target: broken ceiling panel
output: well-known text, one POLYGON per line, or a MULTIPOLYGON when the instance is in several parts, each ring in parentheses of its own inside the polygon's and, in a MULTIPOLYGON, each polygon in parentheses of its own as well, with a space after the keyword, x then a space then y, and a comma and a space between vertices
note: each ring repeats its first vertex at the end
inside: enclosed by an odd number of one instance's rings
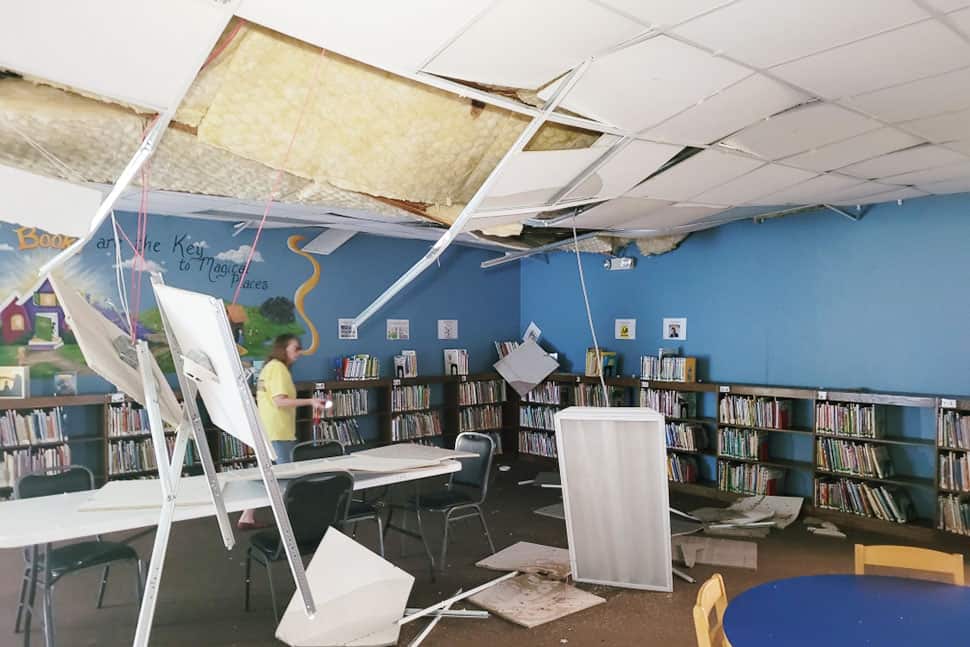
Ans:
POLYGON ((759 203, 775 205, 803 205, 826 202, 826 196, 835 195, 864 183, 857 178, 835 174, 823 174, 815 177, 805 182, 791 186, 774 193, 759 198, 759 203))
POLYGON ((955 140, 970 139, 970 108, 961 111, 953 112, 902 123, 900 127, 908 131, 915 133, 933 143, 942 143, 955 140))
POLYGON ((918 188, 932 194, 944 194, 970 192, 970 179, 964 177, 933 183, 921 184, 918 188))
POLYGON ((845 167, 840 172, 865 179, 883 178, 967 161, 967 157, 955 151, 940 147, 926 144, 884 155, 845 167))
POLYGON ((624 222, 621 226, 627 229, 653 229, 664 231, 677 227, 694 223, 717 214, 727 209, 724 207, 686 203, 680 203, 659 208, 624 222))
POLYGON ((648 197, 673 201, 688 201, 705 191, 741 176, 764 164, 763 161, 740 155, 715 149, 706 149, 684 160, 657 174, 630 191, 628 195, 632 197, 648 197))
POLYGON ((694 200, 703 203, 731 205, 740 205, 752 203, 763 204, 758 199, 769 194, 812 178, 816 175, 810 172, 774 164, 767 164, 749 173, 700 194, 694 200))
POLYGON ((559 188, 567 184, 602 155, 605 151, 594 148, 566 151, 527 151, 519 153, 510 158, 481 204, 481 211, 515 207, 541 206, 547 204, 559 188))
POLYGON ((570 228, 574 225, 582 229, 612 229, 631 219, 644 216, 657 209, 672 204, 669 201, 623 197, 599 204, 577 215, 575 219, 570 218, 562 222, 559 226, 570 228))
POLYGON ((920 185, 957 179, 963 177, 970 177, 970 159, 963 158, 966 160, 955 164, 948 164, 927 169, 889 176, 882 179, 886 182, 903 185, 920 185))
POLYGON ((564 196, 566 199, 611 198, 621 195, 655 172, 681 151, 683 147, 640 140, 630 140, 587 178, 564 196))
POLYGON ((819 147, 791 157, 785 158, 784 163, 795 167, 822 172, 840 168, 861 161, 891 152, 924 143, 922 139, 894 128, 887 127, 874 130, 834 143, 819 147))

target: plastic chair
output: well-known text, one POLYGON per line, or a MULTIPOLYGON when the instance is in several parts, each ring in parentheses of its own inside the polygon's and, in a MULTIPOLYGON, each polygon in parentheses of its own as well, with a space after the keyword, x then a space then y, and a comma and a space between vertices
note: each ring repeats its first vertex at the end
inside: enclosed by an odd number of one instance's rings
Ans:
POLYGON ((727 606, 727 596, 722 576, 716 573, 700 586, 693 611, 694 623, 698 647, 731 647, 723 628, 723 619, 727 606), (714 622, 713 627, 710 618, 712 610, 714 613, 714 622))
POLYGON ((877 566, 949 574, 953 579, 953 583, 960 586, 965 586, 963 554, 950 554, 939 551, 908 546, 886 545, 867 546, 855 544, 855 575, 864 575, 866 566, 877 566))
POLYGON ((449 527, 451 522, 467 518, 478 517, 491 552, 496 553, 481 507, 486 499, 495 441, 488 435, 472 432, 463 432, 456 437, 455 450, 475 453, 476 457, 456 459, 463 465, 459 471, 452 473, 450 480, 443 490, 428 494, 420 494, 412 499, 409 506, 392 506, 385 529, 385 534, 391 526, 391 516, 395 507, 416 513, 419 534, 412 533, 405 527, 393 527, 406 535, 419 537, 424 545, 433 571, 435 562, 424 536, 421 511, 443 513, 443 533, 439 558, 439 570, 445 570, 449 527), (454 514, 470 510, 465 514, 454 514))
MULTIPOLYGON (((42 596, 45 642, 50 647, 54 645, 53 592, 56 583, 65 575, 88 568, 104 566, 96 601, 96 607, 101 609, 108 578, 110 564, 119 561, 132 561, 136 568, 137 593, 136 612, 140 605, 143 587, 143 565, 135 550, 127 544, 103 541, 97 536, 93 541, 78 542, 55 548, 49 543, 43 547, 33 546, 25 551, 25 569, 15 625, 15 632, 20 632, 22 621, 26 619, 24 630, 24 646, 29 645, 30 625, 37 586, 41 586, 42 596)), ((94 477, 87 467, 73 465, 66 467, 51 468, 23 475, 15 485, 15 498, 32 498, 94 489, 94 477)))
POLYGON ((293 447, 292 454, 292 462, 334 457, 344 455, 344 447, 339 441, 333 440, 310 440, 312 441, 302 442, 293 447))
MULTIPOLYGON (((314 552, 330 526, 340 526, 346 517, 354 482, 350 472, 339 471, 303 476, 290 481, 284 494, 284 502, 300 555, 314 552)), ((270 564, 287 558, 278 530, 274 529, 252 535, 247 553, 245 572, 245 610, 250 611, 251 566, 254 561, 266 568, 274 614, 278 624, 279 614, 270 564)))

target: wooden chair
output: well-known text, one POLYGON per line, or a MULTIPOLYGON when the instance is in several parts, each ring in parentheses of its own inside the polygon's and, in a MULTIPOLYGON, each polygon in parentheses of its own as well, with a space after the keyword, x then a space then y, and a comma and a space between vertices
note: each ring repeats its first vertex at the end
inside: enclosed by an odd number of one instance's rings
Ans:
POLYGON ((959 554, 950 554, 939 551, 908 546, 882 545, 867 546, 855 544, 855 575, 864 575, 866 566, 878 566, 950 574, 953 579, 953 583, 960 586, 965 586, 963 555, 959 554))
POLYGON ((723 628, 723 619, 727 604, 727 597, 722 576, 719 574, 715 574, 699 588, 695 606, 693 610, 694 622, 698 647, 731 647, 723 628), (712 628, 710 618, 713 609, 715 622, 712 628))

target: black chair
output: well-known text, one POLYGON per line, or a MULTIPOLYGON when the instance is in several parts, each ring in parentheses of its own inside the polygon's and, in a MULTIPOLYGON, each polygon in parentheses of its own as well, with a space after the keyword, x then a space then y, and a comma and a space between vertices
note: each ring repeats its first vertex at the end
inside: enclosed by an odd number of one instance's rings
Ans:
MULTIPOLYGON (((143 587, 143 565, 136 552, 131 546, 123 543, 102 541, 99 536, 95 540, 78 542, 55 548, 49 543, 43 547, 33 546, 25 551, 25 569, 15 625, 15 633, 24 628, 24 646, 29 645, 30 628, 37 585, 42 589, 44 632, 46 644, 50 647, 54 644, 53 593, 55 584, 65 575, 88 568, 104 566, 96 601, 97 609, 102 605, 111 563, 121 561, 132 561, 136 569, 136 613, 140 605, 143 587), (20 627, 25 618, 26 624, 20 627)), ((94 489, 94 479, 91 471, 81 465, 47 469, 24 475, 17 482, 14 489, 16 498, 32 498, 94 489)))
MULTIPOLYGON (((286 510, 300 554, 307 554, 315 551, 330 526, 339 527, 346 517, 354 482, 350 472, 340 471, 303 476, 288 482, 284 496, 286 510)), ((245 576, 245 610, 250 611, 251 566, 254 561, 266 567, 275 619, 280 622, 270 564, 286 558, 285 550, 278 531, 274 529, 252 535, 247 553, 245 576)))
POLYGON ((443 517, 443 530, 438 569, 444 571, 447 551, 449 526, 451 522, 467 518, 478 517, 492 553, 496 551, 481 508, 486 498, 495 441, 488 435, 472 432, 464 432, 457 436, 454 450, 475 453, 476 457, 456 459, 463 465, 460 470, 453 473, 444 488, 437 492, 413 496, 407 506, 392 506, 384 531, 392 527, 391 518, 396 507, 406 512, 414 512, 418 525, 418 534, 411 532, 405 527, 393 527, 404 534, 421 538, 434 571, 434 560, 424 534, 421 511, 441 513, 443 517))
MULTIPOLYGON (((383 501, 380 496, 372 501, 367 501, 366 498, 352 499, 345 524, 352 524, 351 534, 356 538, 356 526, 359 521, 375 521, 377 525, 379 548, 379 555, 384 556, 383 526, 382 517, 383 501)), ((315 440, 301 443, 293 447, 292 458, 294 462, 308 460, 334 457, 344 455, 344 447, 339 441, 331 440, 315 440)))

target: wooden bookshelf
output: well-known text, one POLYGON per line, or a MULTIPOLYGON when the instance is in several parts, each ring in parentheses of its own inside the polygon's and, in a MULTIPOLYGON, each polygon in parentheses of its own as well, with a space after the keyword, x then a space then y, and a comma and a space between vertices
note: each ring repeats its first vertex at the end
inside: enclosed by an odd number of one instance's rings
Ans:
POLYGON ((514 453, 516 442, 513 434, 517 420, 517 395, 498 373, 482 373, 469 375, 449 376, 453 379, 445 384, 445 401, 455 406, 446 406, 445 431, 445 441, 448 446, 453 446, 455 437, 459 433, 470 431, 487 434, 494 439, 497 454, 514 453))

